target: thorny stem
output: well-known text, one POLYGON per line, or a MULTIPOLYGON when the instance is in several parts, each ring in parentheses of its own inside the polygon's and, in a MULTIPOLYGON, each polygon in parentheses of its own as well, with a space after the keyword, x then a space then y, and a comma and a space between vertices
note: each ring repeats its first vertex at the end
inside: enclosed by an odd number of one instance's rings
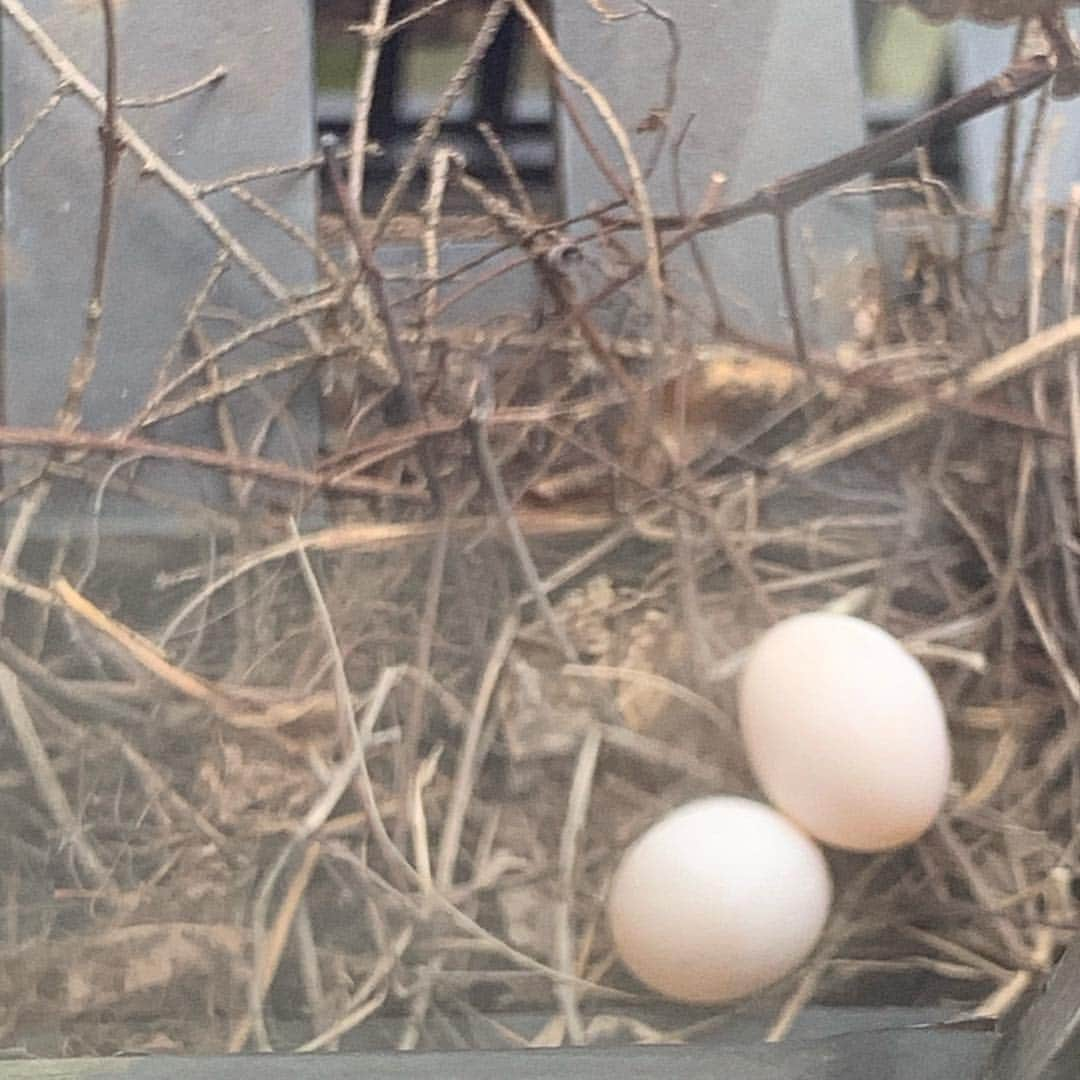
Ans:
POLYGON ((118 101, 119 108, 132 109, 152 108, 178 101, 203 89, 214 86, 221 82, 227 76, 227 69, 222 65, 218 65, 212 71, 188 84, 175 90, 152 96, 137 98, 125 98, 118 101))

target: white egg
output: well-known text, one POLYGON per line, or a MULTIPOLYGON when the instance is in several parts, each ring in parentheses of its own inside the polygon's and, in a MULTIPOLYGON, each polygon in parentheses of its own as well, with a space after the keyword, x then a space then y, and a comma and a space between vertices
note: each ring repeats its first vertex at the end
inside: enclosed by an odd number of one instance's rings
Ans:
POLYGON ((951 755, 943 708, 931 679, 921 665, 887 632, 864 620, 838 614, 810 613, 787 619, 767 631, 751 650, 739 686, 739 725, 754 774, 770 802, 820 841, 837 847, 864 852, 882 851, 914 841, 931 825, 943 804, 950 777, 951 755))
POLYGON ((713 1004, 737 999, 768 986, 796 968, 811 953, 825 925, 832 897, 831 877, 820 849, 807 835, 767 805, 737 797, 717 797, 691 802, 670 813, 642 835, 626 852, 612 881, 607 915, 619 958, 641 981, 669 997, 688 1002, 713 1004))

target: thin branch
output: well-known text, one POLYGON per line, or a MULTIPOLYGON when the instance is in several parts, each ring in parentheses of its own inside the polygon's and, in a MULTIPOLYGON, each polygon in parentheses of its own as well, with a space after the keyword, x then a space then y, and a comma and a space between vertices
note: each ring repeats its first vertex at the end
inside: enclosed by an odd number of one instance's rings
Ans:
MULTIPOLYGON (((398 390, 403 404, 407 421, 423 420, 423 411, 415 388, 414 367, 406 354, 395 316, 388 299, 381 272, 376 263, 371 241, 366 233, 356 208, 350 201, 341 173, 340 164, 333 152, 334 142, 327 138, 324 142, 327 166, 337 194, 358 261, 358 271, 374 302, 376 311, 386 337, 387 350, 397 374, 398 390)), ((442 488, 429 440, 420 439, 417 450, 434 508, 438 512, 445 504, 442 488)))
POLYGON ((660 360, 665 340, 667 319, 661 247, 651 200, 642 170, 625 128, 607 100, 591 82, 570 66, 550 35, 526 0, 514 0, 514 6, 529 27, 538 45, 555 72, 573 84, 584 94, 615 140, 628 173, 639 226, 642 232, 646 248, 645 267, 650 286, 653 315, 652 331, 656 347, 656 359, 660 360))
MULTIPOLYGON (((961 124, 1024 97, 1043 86, 1053 76, 1053 62, 1045 57, 1034 57, 1011 66, 997 76, 846 153, 777 180, 740 201, 689 220, 681 215, 655 217, 657 230, 673 231, 677 234, 663 244, 660 255, 665 258, 699 233, 727 227, 751 218, 792 211, 815 196, 879 170, 961 124)), ((613 278, 581 305, 587 309, 605 301, 650 268, 642 260, 613 278)), ((608 229, 635 230, 642 226, 636 218, 627 217, 605 223, 608 229)))
POLYGON ((790 242, 789 215, 786 211, 775 214, 778 255, 784 299, 787 310, 796 360, 805 371, 811 371, 799 309, 798 297, 791 257, 790 242))
POLYGON ((934 395, 908 401, 883 411, 878 415, 848 431, 810 447, 795 447, 782 451, 771 460, 770 471, 777 469, 789 475, 808 473, 874 444, 908 431, 936 416, 947 406, 987 392, 1005 381, 1057 358, 1066 350, 1080 345, 1080 316, 1074 316, 977 365, 963 378, 944 385, 934 395))
POLYGON ((105 84, 103 119, 100 131, 102 150, 102 179, 99 200, 98 223, 90 297, 87 304, 82 344, 69 373, 66 396, 57 415, 57 427, 66 434, 79 426, 84 396, 96 366, 103 310, 109 249, 115 203, 116 183, 123 144, 117 126, 117 46, 115 26, 114 0, 100 0, 103 20, 105 64, 105 84))
POLYGON ((25 126, 11 142, 0 157, 0 170, 6 167, 37 128, 72 91, 69 84, 61 82, 42 106, 30 119, 25 126))
POLYGON ((554 638, 567 662, 576 663, 578 659, 576 651, 553 610, 504 486, 487 438, 486 419, 491 409, 490 377, 486 372, 481 375, 476 401, 469 423, 469 427, 473 448, 479 468, 495 504, 499 518, 510 539, 521 571, 538 612, 554 638))
MULTIPOLYGON (((449 518, 444 516, 442 529, 437 535, 427 578, 424 609, 421 618, 416 650, 415 670, 421 675, 414 682, 413 692, 404 724, 396 767, 397 775, 396 787, 400 799, 404 800, 411 782, 424 730, 425 679, 429 678, 433 643, 435 635, 442 596, 449 537, 449 518)), ((406 825, 402 819, 402 829, 406 825)))
MULTIPOLYGON (((184 369, 167 381, 162 381, 143 403, 138 412, 120 431, 126 435, 156 422, 171 413, 161 411, 177 405, 166 400, 187 382, 202 374, 207 366, 217 362, 256 339, 288 325, 333 308, 340 301, 336 295, 318 296, 292 304, 265 317, 250 323, 233 335, 217 343, 197 357, 184 369)), ((214 284, 226 268, 225 260, 220 258, 196 300, 196 307, 206 300, 214 284)), ((306 349, 303 356, 312 357, 312 353, 306 349)), ((176 355, 172 349, 169 355, 176 355)))
POLYGON ((440 839, 435 876, 436 895, 448 892, 452 887, 468 805, 471 798, 479 764, 478 759, 481 735, 494 694, 519 628, 518 617, 514 614, 507 617, 489 655, 458 753, 457 767, 440 839))
POLYGON ((418 485, 413 491, 392 481, 373 476, 333 475, 307 470, 270 459, 236 455, 202 447, 82 431, 65 434, 53 428, 21 428, 0 426, 0 447, 42 448, 80 454, 93 453, 182 462, 196 466, 217 469, 224 473, 251 477, 311 491, 321 490, 360 495, 385 495, 420 501, 425 497, 418 485))
POLYGON ((200 90, 218 85, 228 74, 227 69, 222 65, 218 65, 207 74, 187 85, 178 89, 158 95, 139 98, 123 98, 118 101, 119 108, 132 109, 151 108, 171 103, 196 93, 200 90))
POLYGON ((296 173, 313 172, 321 167, 323 160, 321 155, 307 158, 294 162, 256 167, 210 181, 194 183, 193 190, 200 197, 237 186, 296 173))
POLYGON ((384 34, 390 12, 391 0, 375 0, 370 22, 352 27, 365 41, 365 53, 355 86, 348 173, 345 201, 357 215, 363 214, 363 186, 367 144, 378 67, 385 39, 384 34))
MULTIPOLYGON (((581 839, 586 826, 594 776, 603 738, 603 729, 595 724, 588 729, 580 748, 567 802, 567 810, 561 833, 559 849, 559 893, 555 908, 555 933, 554 964, 566 977, 579 974, 574 948, 573 902, 581 839)), ((559 983, 556 989, 571 1043, 578 1046, 585 1043, 585 1030, 579 1008, 580 991, 570 981, 559 983)))

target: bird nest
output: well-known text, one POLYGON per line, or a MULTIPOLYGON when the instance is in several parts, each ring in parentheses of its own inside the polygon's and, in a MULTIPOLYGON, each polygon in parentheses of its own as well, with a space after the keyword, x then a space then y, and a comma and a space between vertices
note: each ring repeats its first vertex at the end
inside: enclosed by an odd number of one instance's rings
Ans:
MULTIPOLYGON (((928 174, 878 212, 882 229, 907 236, 907 272, 861 300, 858 339, 834 351, 765 349, 734 337, 681 344, 677 322, 658 334, 654 287, 631 250, 618 273, 644 333, 620 335, 561 290, 574 264, 559 231, 453 169, 434 169, 420 234, 430 261, 439 257, 438 179, 456 184, 514 257, 539 264, 553 284, 538 318, 508 316, 464 329, 434 317, 433 300, 489 264, 400 281, 378 269, 364 222, 335 218, 337 249, 322 249, 323 353, 313 360, 329 435, 316 461, 297 467, 237 451, 220 412, 221 450, 83 433, 78 425, 8 436, 6 455, 26 482, 9 493, 19 521, 1 565, 8 629, 0 643, 3 946, 0 950, 0 1044, 61 1053, 385 1045, 407 1048, 689 1038, 728 1010, 666 1011, 617 964, 604 921, 604 894, 625 845, 666 810, 705 793, 757 794, 737 738, 733 687, 744 650, 761 630, 794 611, 854 612, 886 628, 929 668, 947 710, 956 766, 942 816, 916 845, 872 856, 829 852, 838 897, 825 936, 808 964, 752 1002, 780 1037, 808 1003, 921 1004, 997 1016, 1017 1003, 1077 928, 1078 505, 1080 319, 1073 317, 1078 203, 1061 212, 1012 196, 993 225, 946 201, 928 174), (155 476, 117 476, 118 455, 153 456, 228 479, 214 506, 194 506, 155 476), (188 525, 186 535, 109 534, 104 489, 188 525), (84 531, 21 543, 60 490, 84 531)), ((180 383, 158 400, 193 408, 215 399, 213 368, 198 366, 202 397, 180 383)))

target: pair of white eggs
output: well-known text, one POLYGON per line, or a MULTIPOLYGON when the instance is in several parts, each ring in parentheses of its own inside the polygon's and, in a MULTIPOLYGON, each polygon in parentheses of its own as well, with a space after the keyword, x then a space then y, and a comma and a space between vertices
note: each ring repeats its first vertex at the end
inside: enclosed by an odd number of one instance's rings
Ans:
POLYGON ((649 829, 626 852, 612 881, 608 903, 609 922, 619 957, 640 980, 669 997, 695 1003, 723 1003, 760 990, 792 971, 811 954, 826 924, 833 894, 828 865, 816 841, 852 851, 876 853, 915 841, 932 823, 945 800, 952 760, 943 708, 928 673, 892 636, 869 622, 840 614, 810 613, 787 619, 766 632, 752 649, 741 675, 738 698, 740 728, 751 768, 773 807, 735 796, 705 799, 680 807, 649 829))

